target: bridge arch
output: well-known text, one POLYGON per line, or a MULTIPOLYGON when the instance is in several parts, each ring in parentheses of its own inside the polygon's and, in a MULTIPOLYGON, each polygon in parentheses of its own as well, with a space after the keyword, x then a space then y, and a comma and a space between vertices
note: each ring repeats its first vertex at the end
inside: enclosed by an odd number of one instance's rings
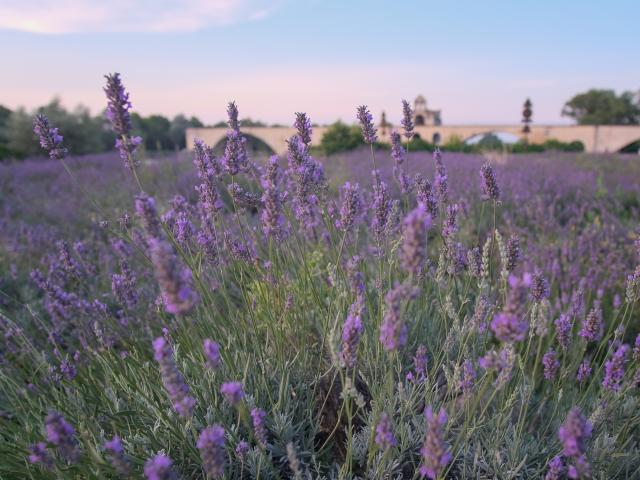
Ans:
POLYGON ((490 137, 494 137, 498 139, 501 143, 506 144, 510 144, 517 143, 520 139, 520 137, 511 132, 499 130, 490 130, 485 132, 475 133, 462 140, 466 144, 474 144, 479 143, 486 139, 490 137))
MULTIPOLYGON (((246 140, 246 147, 249 154, 264 153, 271 155, 278 153, 274 148, 258 136, 244 133, 242 135, 246 140)), ((219 139, 217 143, 212 146, 217 155, 221 155, 224 151, 226 144, 226 134, 223 138, 219 139)))
POLYGON ((640 137, 637 139, 620 148, 617 152, 622 153, 635 153, 640 154, 640 137))

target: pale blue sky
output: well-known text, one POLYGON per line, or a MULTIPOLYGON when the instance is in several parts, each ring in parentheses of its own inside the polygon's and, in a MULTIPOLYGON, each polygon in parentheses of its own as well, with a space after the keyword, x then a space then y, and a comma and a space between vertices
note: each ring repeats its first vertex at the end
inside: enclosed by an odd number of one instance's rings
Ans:
POLYGON ((270 0, 121 0, 98 2, 94 0, 0 0, 0 47, 2 54, 0 81, 0 103, 12 107, 41 105, 57 94, 70 107, 81 102, 95 111, 103 107, 102 73, 120 71, 138 112, 172 115, 181 111, 210 123, 224 118, 225 101, 236 99, 242 115, 273 122, 291 123, 294 111, 307 111, 314 121, 353 120, 356 105, 367 103, 376 117, 384 109, 392 122, 399 118, 400 98, 413 99, 419 92, 426 96, 431 107, 442 109, 444 123, 519 123, 522 102, 529 95, 533 102, 535 123, 567 122, 559 115, 563 103, 574 94, 592 87, 640 91, 640 0, 527 1, 517 0, 456 1, 270 0))

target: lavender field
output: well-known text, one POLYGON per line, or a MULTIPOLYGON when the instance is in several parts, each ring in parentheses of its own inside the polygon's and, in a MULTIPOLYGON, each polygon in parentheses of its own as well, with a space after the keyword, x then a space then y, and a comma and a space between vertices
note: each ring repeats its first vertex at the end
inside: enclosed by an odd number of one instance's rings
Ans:
POLYGON ((213 147, 197 141, 190 152, 153 156, 137 151, 141 139, 131 136, 130 99, 118 75, 110 75, 105 85, 107 114, 118 140, 113 154, 76 156, 65 148, 64 134, 41 115, 33 121, 45 157, 0 166, 0 478, 295 479, 418 479, 640 478, 640 318, 637 307, 640 285, 640 161, 638 156, 569 154, 512 155, 406 152, 413 126, 408 112, 390 150, 374 149, 376 130, 367 107, 353 108, 369 148, 327 157, 311 155, 309 117, 291 112, 298 134, 289 140, 287 156, 249 159, 235 103, 229 103, 225 154, 215 157, 213 147))

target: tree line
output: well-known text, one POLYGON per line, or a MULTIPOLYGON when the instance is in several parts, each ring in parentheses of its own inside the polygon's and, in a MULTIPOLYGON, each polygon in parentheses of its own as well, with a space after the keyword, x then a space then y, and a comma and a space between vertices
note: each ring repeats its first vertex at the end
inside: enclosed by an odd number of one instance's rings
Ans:
MULTIPOLYGON (((46 105, 31 111, 21 108, 12 111, 0 104, 0 158, 22 158, 42 154, 33 131, 33 119, 38 112, 46 114, 52 124, 59 128, 64 136, 66 146, 74 154, 79 155, 112 151, 115 139, 103 111, 97 115, 91 115, 89 109, 81 105, 72 110, 65 109, 57 97, 46 105)), ((132 116, 133 134, 143 137, 144 149, 151 152, 180 150, 185 148, 185 130, 190 127, 205 127, 197 117, 190 117, 180 114, 170 119, 160 115, 142 116, 134 112, 132 116)))

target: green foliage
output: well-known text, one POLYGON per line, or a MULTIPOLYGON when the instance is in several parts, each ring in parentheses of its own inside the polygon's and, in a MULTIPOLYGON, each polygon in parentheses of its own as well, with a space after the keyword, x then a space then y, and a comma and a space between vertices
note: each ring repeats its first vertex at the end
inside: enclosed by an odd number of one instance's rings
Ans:
MULTIPOLYGON (((42 151, 33 130, 33 119, 37 113, 44 113, 55 126, 63 133, 65 145, 72 154, 80 155, 105 152, 113 149, 115 138, 102 111, 93 117, 87 108, 80 105, 70 111, 63 107, 58 98, 54 98, 49 104, 29 112, 22 108, 12 111, 0 106, 0 159, 15 157, 19 158, 42 155, 42 151)), ((162 115, 155 115, 144 117, 134 113, 132 119, 134 133, 143 137, 145 150, 154 151, 185 149, 185 129, 191 127, 203 127, 202 122, 194 116, 188 119, 183 115, 178 115, 171 121, 162 115)))
POLYGON ((582 125, 634 125, 640 123, 640 99, 631 92, 624 92, 619 96, 612 90, 600 89, 592 89, 586 92, 576 95, 565 104, 562 111, 562 115, 572 118, 582 125))
MULTIPOLYGON (((6 144, 8 138, 7 136, 6 127, 10 116, 12 112, 7 108, 0 104, 0 144, 6 144)), ((0 154, 0 158, 2 158, 1 156, 0 154)))
POLYGON ((352 150, 360 146, 364 145, 364 143, 360 129, 357 125, 347 125, 341 121, 337 121, 329 127, 323 136, 321 142, 321 146, 326 154, 328 155, 339 152, 352 150))

